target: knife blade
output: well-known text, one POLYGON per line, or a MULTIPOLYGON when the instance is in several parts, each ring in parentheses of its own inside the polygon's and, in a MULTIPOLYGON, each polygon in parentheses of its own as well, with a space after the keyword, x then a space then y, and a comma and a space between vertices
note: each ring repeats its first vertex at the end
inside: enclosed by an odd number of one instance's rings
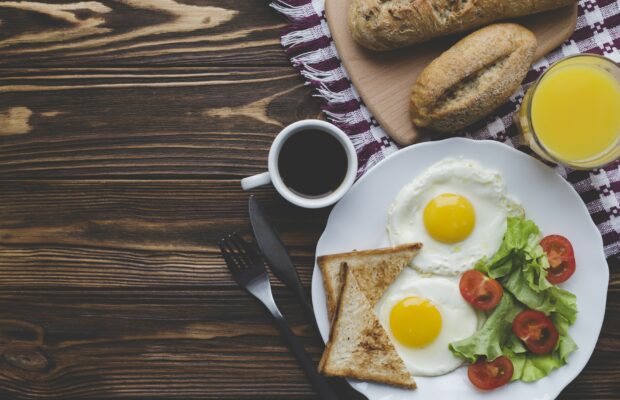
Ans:
POLYGON ((277 231, 256 198, 252 195, 249 200, 249 212, 250 220, 256 242, 268 262, 272 272, 288 287, 295 292, 300 302, 307 317, 311 321, 315 321, 315 317, 309 296, 306 292, 302 285, 295 267, 285 246, 281 240, 277 231))

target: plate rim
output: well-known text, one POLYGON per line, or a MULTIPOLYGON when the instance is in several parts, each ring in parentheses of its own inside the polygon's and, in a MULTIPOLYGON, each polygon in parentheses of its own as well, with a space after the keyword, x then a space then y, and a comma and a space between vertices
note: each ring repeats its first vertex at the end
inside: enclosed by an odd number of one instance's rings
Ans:
MULTIPOLYGON (((566 382, 560 385, 558 389, 551 391, 554 399, 584 370, 596 348, 605 319, 610 275, 608 262, 605 255, 603 239, 585 204, 573 186, 555 170, 538 159, 527 154, 513 147, 494 140, 486 139, 481 140, 459 137, 454 137, 441 140, 418 143, 395 152, 379 162, 370 170, 357 180, 341 201, 349 197, 354 190, 375 174, 386 164, 392 160, 403 157, 410 152, 423 147, 432 147, 446 145, 450 143, 465 143, 477 146, 489 146, 506 151, 529 162, 533 162, 550 169, 563 183, 577 200, 580 205, 581 210, 589 216, 588 223, 597 233, 598 248, 602 263, 606 266, 604 274, 604 280, 607 287, 603 294, 603 311, 601 321, 593 332, 597 333, 594 346, 588 355, 585 363, 567 377, 566 382)), ((315 284, 322 284, 322 276, 317 261, 317 250, 324 238, 328 227, 340 202, 340 200, 330 212, 328 219, 315 247, 314 267, 311 279, 311 295, 315 321, 319 328, 321 339, 325 344, 329 335, 329 326, 326 336, 321 329, 317 314, 315 284)), ((366 394, 358 390, 351 382, 362 382, 373 383, 366 381, 359 381, 347 379, 352 388, 367 396, 366 394)))

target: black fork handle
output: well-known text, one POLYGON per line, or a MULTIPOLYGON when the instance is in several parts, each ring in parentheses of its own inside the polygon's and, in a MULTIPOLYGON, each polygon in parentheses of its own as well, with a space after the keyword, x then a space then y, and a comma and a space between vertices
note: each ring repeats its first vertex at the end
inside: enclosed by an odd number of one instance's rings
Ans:
POLYGON ((304 371, 322 400, 339 400, 338 396, 323 376, 318 373, 313 361, 308 355, 297 337, 291 330, 288 325, 288 324, 280 313, 274 313, 270 311, 281 333, 293 353, 301 365, 304 371))

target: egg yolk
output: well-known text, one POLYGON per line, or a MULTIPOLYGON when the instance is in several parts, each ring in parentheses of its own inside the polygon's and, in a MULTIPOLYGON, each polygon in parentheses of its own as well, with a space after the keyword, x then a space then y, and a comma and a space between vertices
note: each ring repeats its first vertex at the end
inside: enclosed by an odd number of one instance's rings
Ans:
POLYGON ((440 242, 448 244, 456 243, 464 240, 470 235, 475 225, 475 212, 473 207, 467 198, 456 194, 450 194, 446 193, 435 197, 425 206, 423 218, 426 230, 432 238, 440 242))
POLYGON ((404 299, 397 303, 392 309, 390 315, 390 326, 392 333, 397 340, 404 345, 410 347, 419 348, 424 347, 433 342, 438 336, 441 330, 442 322, 441 315, 435 305, 428 300, 423 298, 412 296, 404 299))

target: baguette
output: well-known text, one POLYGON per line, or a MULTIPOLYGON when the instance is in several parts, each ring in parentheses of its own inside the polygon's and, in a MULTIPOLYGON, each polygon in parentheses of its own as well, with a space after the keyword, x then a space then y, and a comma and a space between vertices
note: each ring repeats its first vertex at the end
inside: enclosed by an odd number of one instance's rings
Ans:
POLYGON ((390 50, 429 40, 433 38, 467 30, 482 26, 497 20, 518 17, 561 7, 576 3, 577 0, 422 0, 352 0, 349 12, 349 26, 354 39, 363 46, 373 50, 390 50))
POLYGON ((410 105, 411 117, 414 124, 420 127, 442 132, 454 132, 471 124, 489 114, 506 101, 518 88, 533 61, 537 43, 535 35, 527 29, 515 24, 502 23, 488 26, 469 35, 442 54, 424 69, 413 86, 410 105))

